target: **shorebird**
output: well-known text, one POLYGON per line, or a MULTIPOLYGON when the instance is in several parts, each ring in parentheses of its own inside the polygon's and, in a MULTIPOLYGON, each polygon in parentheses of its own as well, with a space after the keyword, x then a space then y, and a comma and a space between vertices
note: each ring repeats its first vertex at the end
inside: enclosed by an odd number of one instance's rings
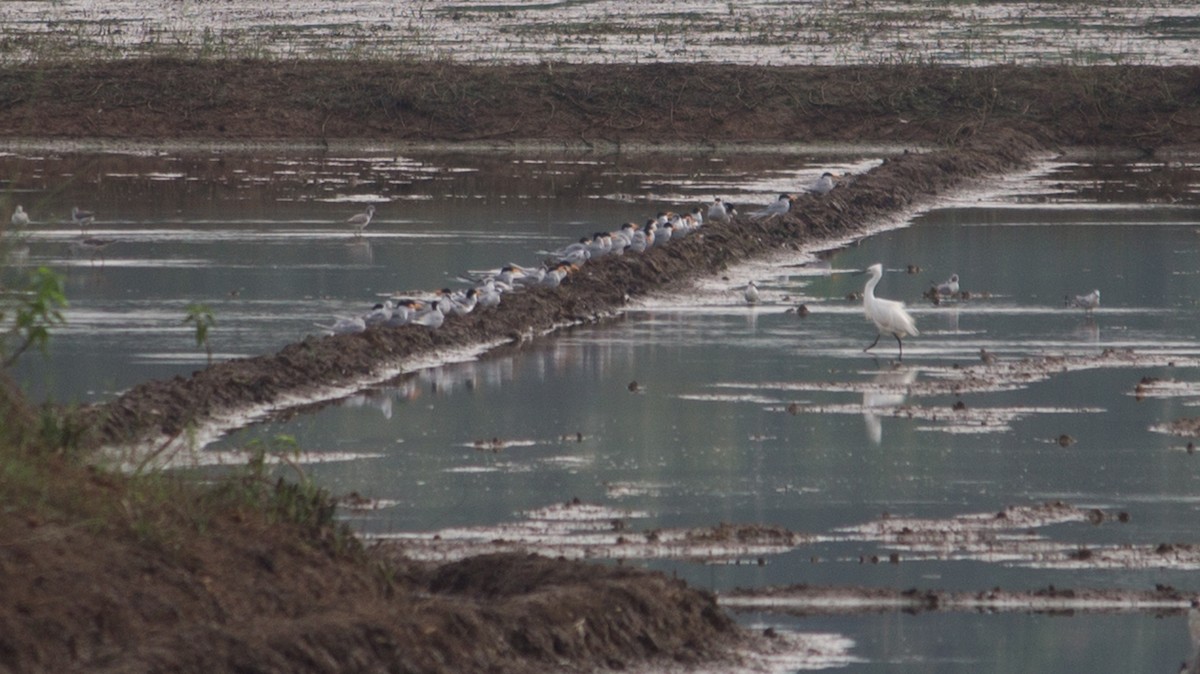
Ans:
POLYGON ((441 301, 431 301, 425 308, 410 316, 410 323, 434 329, 440 328, 445 319, 445 314, 439 305, 441 301))
POLYGON ((821 195, 827 194, 836 186, 834 173, 829 172, 825 172, 805 189, 809 194, 821 195))
POLYGON ((865 285, 863 293, 863 306, 866 317, 875 324, 878 332, 874 342, 863 350, 865 352, 876 346, 882 334, 889 334, 895 337, 899 348, 898 360, 902 360, 902 337, 919 335, 915 322, 905 309, 904 303, 875 297, 874 291, 883 274, 882 264, 872 264, 866 271, 872 275, 865 285))
POLYGON ((956 274, 952 274, 948 280, 936 286, 936 294, 942 296, 951 296, 956 295, 959 291, 959 276, 956 274))
POLYGON ((71 247, 77 251, 87 254, 94 263, 96 256, 100 256, 102 263, 104 262, 103 251, 110 245, 116 241, 112 239, 103 239, 95 237, 85 237, 72 242, 71 247))
POLYGON ((749 217, 754 220, 766 219, 785 214, 790 210, 794 197, 788 194, 780 194, 776 201, 765 208, 751 213, 749 217))
POLYGON ((367 328, 364 319, 360 316, 348 317, 337 318, 334 323, 330 325, 314 324, 315 326, 333 334, 352 334, 364 332, 367 328))
POLYGON ((731 215, 729 207, 718 197, 714 201, 709 207, 706 219, 718 222, 725 223, 729 222, 731 215))
POLYGON ((361 236, 364 229, 370 222, 376 209, 374 205, 368 205, 363 213, 357 214, 348 218, 346 222, 350 225, 355 228, 356 236, 361 236))
POLYGON ((85 231, 94 221, 94 212, 81 210, 77 207, 73 207, 71 216, 74 224, 80 227, 81 231, 85 231))
POLYGON ((21 228, 28 226, 30 222, 30 218, 21 205, 17 205, 11 217, 11 223, 14 227, 21 228))
POLYGON ((743 295, 746 302, 750 304, 757 304, 760 298, 758 289, 755 281, 751 280, 744 289, 743 295))
POLYGON ((1068 296, 1065 302, 1070 306, 1082 308, 1089 312, 1097 308, 1100 304, 1100 291, 1096 289, 1085 295, 1080 295, 1072 297, 1068 296))

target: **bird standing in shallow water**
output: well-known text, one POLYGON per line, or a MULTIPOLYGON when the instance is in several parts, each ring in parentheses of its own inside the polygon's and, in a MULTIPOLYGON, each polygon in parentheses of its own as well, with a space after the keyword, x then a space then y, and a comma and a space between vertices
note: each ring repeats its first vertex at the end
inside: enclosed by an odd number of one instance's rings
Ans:
POLYGON ((956 295, 959 291, 959 278, 957 274, 952 274, 948 280, 936 286, 936 293, 940 296, 951 296, 956 295))
POLYGON ((29 225, 30 221, 28 214, 24 211, 23 206, 17 205, 11 217, 11 223, 14 227, 21 228, 29 225))
POLYGON ((888 334, 894 336, 899 346, 899 355, 898 360, 902 360, 902 337, 920 335, 913 319, 905 309, 902 302, 878 298, 874 295, 874 291, 883 274, 882 264, 876 263, 866 270, 872 276, 865 285, 863 293, 863 304, 866 317, 874 323, 879 332, 874 342, 863 350, 865 352, 876 346, 881 335, 888 334))
POLYGON ((85 231, 94 221, 94 212, 86 211, 81 210, 77 207, 72 207, 72 219, 73 223, 80 227, 81 231, 85 231))
POLYGON ((1085 309, 1085 311, 1090 312, 1095 309, 1100 305, 1100 291, 1095 288, 1092 292, 1085 295, 1080 295, 1073 298, 1067 297, 1067 305, 1085 309))
POLYGON ((757 286, 755 282, 751 280, 746 287, 744 291, 744 298, 748 304, 757 304, 760 298, 757 286))
POLYGON ((375 205, 367 205, 365 212, 357 214, 349 218, 346 222, 356 229, 356 236, 361 236, 364 228, 369 225, 375 211, 375 205))

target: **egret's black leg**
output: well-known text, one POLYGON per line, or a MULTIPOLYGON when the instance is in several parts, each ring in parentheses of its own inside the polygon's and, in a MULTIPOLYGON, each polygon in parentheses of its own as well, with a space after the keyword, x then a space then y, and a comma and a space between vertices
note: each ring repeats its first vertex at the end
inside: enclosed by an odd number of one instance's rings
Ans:
POLYGON ((898 343, 899 351, 898 361, 902 361, 903 352, 902 345, 902 341, 898 335, 894 335, 898 343))
POLYGON ((877 335, 874 342, 870 345, 862 350, 864 352, 868 351, 876 346, 879 340, 880 336, 881 335, 877 335))

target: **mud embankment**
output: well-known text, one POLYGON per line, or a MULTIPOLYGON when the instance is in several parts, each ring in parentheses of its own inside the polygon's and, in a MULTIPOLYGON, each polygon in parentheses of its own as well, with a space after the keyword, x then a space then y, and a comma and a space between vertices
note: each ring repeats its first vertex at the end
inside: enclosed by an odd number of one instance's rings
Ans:
POLYGON ((277 406, 287 399, 320 398, 322 391, 371 383, 386 377, 409 360, 436 352, 504 341, 519 343, 524 339, 566 325, 597 320, 618 311, 630 298, 718 272, 730 265, 783 248, 852 235, 882 219, 895 218, 928 199, 980 176, 1017 168, 1043 147, 1033 138, 1017 132, 1003 132, 956 149, 898 155, 824 196, 807 195, 799 199, 787 216, 760 222, 741 217, 729 224, 707 223, 699 233, 640 254, 608 257, 585 264, 557 288, 542 288, 506 294, 500 306, 449 319, 436 331, 417 326, 372 329, 362 334, 307 338, 274 354, 223 362, 185 377, 142 383, 111 402, 85 411, 97 444, 112 445, 179 435, 190 426, 201 425, 243 409, 277 406))

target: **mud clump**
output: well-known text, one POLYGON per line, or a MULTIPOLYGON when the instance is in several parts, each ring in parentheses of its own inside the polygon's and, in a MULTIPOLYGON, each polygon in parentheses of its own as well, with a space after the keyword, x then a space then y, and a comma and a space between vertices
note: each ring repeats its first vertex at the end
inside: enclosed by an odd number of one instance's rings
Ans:
POLYGON ((438 673, 500 671, 517 673, 561 671, 566 662, 573 671, 626 668, 637 663, 719 661, 744 637, 712 596, 657 573, 523 555, 489 555, 434 567, 394 559, 385 575, 377 553, 341 554, 289 528, 244 518, 224 518, 210 523, 211 531, 188 541, 163 541, 168 550, 120 535, 96 535, 82 528, 8 518, 0 520, 0 580, 6 592, 0 615, 0 671, 223 671, 334 672, 357 670, 438 673))

